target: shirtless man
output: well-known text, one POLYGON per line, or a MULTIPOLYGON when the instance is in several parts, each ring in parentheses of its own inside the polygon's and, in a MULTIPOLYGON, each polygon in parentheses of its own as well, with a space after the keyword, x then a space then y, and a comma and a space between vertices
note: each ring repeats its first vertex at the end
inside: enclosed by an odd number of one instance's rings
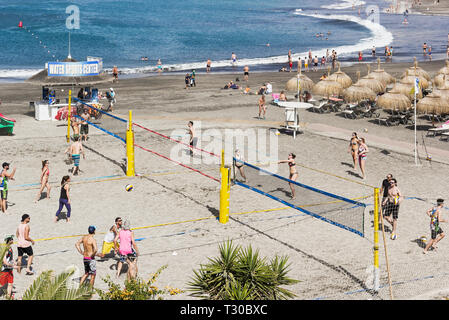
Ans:
POLYGON ((14 180, 14 176, 17 168, 13 168, 12 172, 8 173, 9 167, 10 169, 10 164, 5 162, 1 165, 3 169, 0 175, 0 200, 1 198, 0 206, 3 213, 7 214, 6 209, 7 211, 7 206, 8 188, 9 180, 14 180))
POLYGON ((384 208, 384 217, 392 226, 391 240, 395 240, 397 238, 397 234, 396 234, 398 215, 400 203, 402 202, 403 198, 401 192, 397 186, 397 182, 395 178, 390 179, 390 187, 388 190, 388 195, 386 199, 382 203, 382 208, 384 208))
POLYGON ((82 120, 81 121, 81 141, 87 141, 88 139, 88 129, 89 129, 87 121, 90 121, 90 116, 87 110, 88 109, 84 109, 82 114, 81 115, 82 120))
POLYGON ((96 241, 94 237, 96 228, 95 226, 88 226, 88 235, 84 235, 75 245, 76 248, 81 255, 83 255, 83 262, 85 270, 85 274, 81 277, 80 284, 81 286, 90 274, 90 286, 93 287, 95 281, 96 273, 96 265, 95 256, 99 254, 97 254, 97 245, 96 241), (81 243, 84 246, 82 251, 80 247, 81 243))
POLYGON ((77 137, 72 144, 72 145, 67 148, 65 152, 70 154, 75 166, 72 169, 72 174, 77 175, 80 169, 79 168, 80 154, 84 155, 83 156, 83 159, 85 159, 85 155, 83 147, 81 143, 77 137))
POLYGON ((79 138, 80 128, 80 122, 76 117, 72 117, 71 120, 71 125, 73 132, 73 139, 78 138, 79 138))
POLYGON ((117 66, 114 66, 112 71, 113 77, 113 82, 117 82, 118 80, 118 70, 117 66))
POLYGON ((193 148, 196 144, 197 143, 197 139, 195 136, 195 132, 193 127, 193 123, 194 122, 190 121, 188 123, 188 133, 190 136, 189 142, 190 148, 190 156, 193 156, 193 148))
POLYGON ((249 75, 249 68, 248 66, 244 66, 244 70, 243 68, 244 74, 244 80, 247 81, 248 81, 249 75))

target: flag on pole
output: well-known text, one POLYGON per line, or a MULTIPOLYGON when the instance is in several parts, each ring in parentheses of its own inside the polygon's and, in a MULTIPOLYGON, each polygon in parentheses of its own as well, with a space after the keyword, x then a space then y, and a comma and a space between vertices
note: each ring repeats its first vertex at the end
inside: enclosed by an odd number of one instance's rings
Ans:
POLYGON ((420 82, 418 77, 415 77, 415 80, 414 85, 411 90, 410 93, 411 94, 415 94, 415 93, 417 94, 420 90, 420 82))

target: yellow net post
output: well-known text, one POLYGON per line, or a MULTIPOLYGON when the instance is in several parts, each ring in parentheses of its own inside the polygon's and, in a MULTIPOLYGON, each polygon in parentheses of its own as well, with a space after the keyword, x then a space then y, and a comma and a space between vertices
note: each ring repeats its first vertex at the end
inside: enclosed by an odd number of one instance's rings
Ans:
POLYGON ((68 105, 68 117, 67 134, 67 143, 70 143, 70 136, 71 118, 71 90, 69 90, 68 105))
POLYGON ((129 117, 128 126, 126 134, 126 146, 127 164, 126 175, 129 176, 135 176, 135 172, 134 153, 134 134, 132 126, 132 110, 129 110, 129 117))
POLYGON ((225 225, 229 220, 229 211, 230 189, 230 168, 224 165, 224 150, 222 150, 222 160, 220 168, 221 184, 220 195, 220 199, 219 222, 225 225))
POLYGON ((379 290, 380 285, 379 274, 379 188, 374 188, 374 289, 377 293, 379 290))

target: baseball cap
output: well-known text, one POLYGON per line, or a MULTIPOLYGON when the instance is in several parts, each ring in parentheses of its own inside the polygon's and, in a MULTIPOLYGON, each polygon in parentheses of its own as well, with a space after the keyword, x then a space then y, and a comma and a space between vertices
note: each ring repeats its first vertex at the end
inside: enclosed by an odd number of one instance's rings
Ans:
POLYGON ((444 199, 439 198, 438 200, 437 198, 437 203, 439 204, 444 203, 444 199))
POLYGON ((96 227, 92 225, 88 227, 88 230, 89 234, 93 234, 95 232, 96 228, 96 227))
POLYGON ((2 165, 3 168, 10 165, 10 163, 4 162, 2 165))

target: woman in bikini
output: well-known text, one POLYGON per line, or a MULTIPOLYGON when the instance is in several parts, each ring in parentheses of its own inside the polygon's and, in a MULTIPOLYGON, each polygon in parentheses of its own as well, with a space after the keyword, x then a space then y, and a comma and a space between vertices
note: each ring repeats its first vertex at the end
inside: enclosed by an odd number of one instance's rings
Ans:
POLYGON ((356 169, 357 162, 358 156, 358 143, 359 139, 356 132, 353 132, 350 140, 349 147, 349 152, 351 153, 353 160, 353 168, 356 169))
POLYGON ((366 177, 365 170, 365 166, 367 155, 367 153, 370 151, 365 143, 365 139, 364 138, 360 138, 358 141, 359 146, 358 149, 359 165, 362 173, 362 177, 365 181, 366 177))
POLYGON ((265 95, 264 97, 263 93, 261 97, 259 100, 259 114, 258 119, 261 119, 261 114, 263 114, 263 119, 265 119, 266 111, 265 95))
MULTIPOLYGON (((277 163, 287 163, 289 167, 289 173, 290 171, 289 178, 290 180, 295 181, 297 180, 298 174, 296 169, 296 165, 295 161, 296 155, 292 153, 290 153, 288 157, 288 160, 281 160, 277 163)), ((289 184, 291 191, 291 199, 295 199, 295 194, 294 183, 293 185, 290 181, 289 184)))
POLYGON ((35 202, 36 204, 38 200, 40 200, 42 193, 45 188, 47 188, 47 199, 50 199, 50 192, 51 188, 49 184, 49 162, 48 160, 44 160, 43 162, 42 160, 42 169, 40 178, 41 186, 36 198, 35 202))

